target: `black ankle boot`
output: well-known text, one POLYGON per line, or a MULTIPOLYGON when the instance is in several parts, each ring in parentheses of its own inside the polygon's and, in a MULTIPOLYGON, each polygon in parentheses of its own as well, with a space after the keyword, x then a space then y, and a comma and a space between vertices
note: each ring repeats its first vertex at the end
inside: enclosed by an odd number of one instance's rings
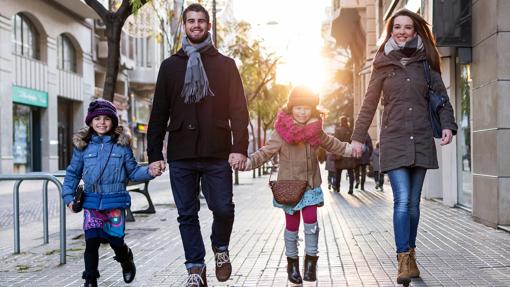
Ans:
POLYGON ((119 255, 115 256, 114 259, 120 263, 122 268, 123 278, 126 283, 130 283, 134 280, 136 273, 136 267, 133 260, 133 254, 131 250, 131 249, 126 246, 127 250, 128 250, 127 254, 119 255))
POLYGON ((101 277, 100 276, 98 271, 93 272, 89 272, 85 271, 82 275, 82 278, 85 279, 84 287, 97 287, 97 278, 101 277))
POLYGON ((302 283, 302 279, 301 275, 299 271, 299 258, 295 258, 287 257, 287 261, 288 263, 287 267, 288 279, 291 283, 297 284, 301 284, 302 283))
POLYGON ((306 255, 304 259, 304 269, 303 280, 308 281, 316 281, 316 273, 318 256, 314 256, 306 255))
POLYGON ((84 287, 95 287, 99 286, 97 284, 97 279, 95 278, 93 279, 87 279, 85 280, 84 287))

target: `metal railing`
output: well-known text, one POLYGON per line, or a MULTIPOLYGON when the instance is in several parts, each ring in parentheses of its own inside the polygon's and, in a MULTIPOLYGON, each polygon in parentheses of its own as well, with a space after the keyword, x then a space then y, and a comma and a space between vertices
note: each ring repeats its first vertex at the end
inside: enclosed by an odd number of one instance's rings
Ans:
POLYGON ((43 239, 45 245, 49 242, 48 221, 48 183, 51 181, 57 186, 60 198, 60 263, 65 265, 66 261, 66 207, 61 197, 62 193, 62 183, 56 178, 64 175, 60 172, 54 174, 41 172, 32 172, 34 173, 18 174, 0 174, 0 181, 15 181, 13 188, 13 200, 14 245, 14 254, 20 254, 20 226, 19 203, 19 188, 22 182, 28 180, 42 180, 43 182, 42 196, 43 206, 43 239))

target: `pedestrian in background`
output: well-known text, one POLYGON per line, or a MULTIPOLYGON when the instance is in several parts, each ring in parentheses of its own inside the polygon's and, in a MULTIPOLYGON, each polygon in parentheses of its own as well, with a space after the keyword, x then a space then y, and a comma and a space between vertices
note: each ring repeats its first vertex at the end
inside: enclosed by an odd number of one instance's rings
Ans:
POLYGON ((355 188, 361 187, 359 188, 363 191, 365 191, 364 184, 365 184, 368 165, 370 164, 370 158, 372 154, 373 148, 372 140, 370 136, 368 134, 365 140, 364 147, 364 149, 362 155, 358 161, 358 164, 354 170, 355 176, 355 188))
POLYGON ((335 161, 337 157, 335 154, 328 152, 326 154, 326 160, 325 169, 328 173, 327 179, 328 185, 328 190, 332 190, 335 186, 336 172, 335 161))
MULTIPOLYGON (((358 160, 356 158, 337 156, 335 163, 335 170, 336 168, 335 177, 335 184, 333 188, 334 192, 340 192, 341 178, 343 170, 347 170, 349 185, 348 193, 353 195, 354 179, 355 181, 354 169, 356 168, 358 160)), ((335 128, 335 132, 334 134, 336 138, 343 142, 350 142, 352 133, 348 120, 347 116, 341 116, 340 119, 340 124, 335 128)))
POLYGON ((383 192, 384 179, 384 175, 380 170, 380 156, 379 141, 377 141, 371 157, 371 164, 374 172, 375 190, 379 189, 383 192))
POLYGON ((317 221, 317 207, 322 206, 324 201, 321 187, 321 179, 318 160, 316 154, 317 149, 322 148, 329 152, 344 156, 351 156, 351 148, 349 143, 343 142, 325 133, 322 128, 322 114, 317 108, 320 99, 312 90, 302 87, 294 87, 290 93, 285 107, 278 113, 275 125, 275 130, 266 144, 256 152, 250 155, 246 166, 246 170, 257 168, 272 158, 275 153, 279 155, 280 162, 277 180, 304 180, 308 181, 308 186, 301 200, 294 206, 286 206, 273 201, 273 206, 282 208, 285 213, 285 227, 284 238, 287 263, 288 281, 297 284, 301 284, 302 280, 309 281, 316 281, 316 269, 318 257, 318 247, 319 227, 317 221), (305 242, 304 272, 302 278, 299 269, 298 234, 301 213, 303 215, 305 242))
POLYGON ((97 279, 100 275, 98 269, 99 256, 98 251, 100 243, 109 243, 115 254, 114 259, 121 264, 124 282, 128 283, 132 282, 136 273, 132 250, 125 243, 125 209, 130 207, 131 201, 126 185, 128 180, 139 182, 148 181, 161 174, 159 167, 155 164, 143 167, 138 165, 134 157, 130 144, 130 138, 123 127, 118 125, 117 111, 114 105, 108 101, 99 99, 90 103, 85 122, 88 126, 74 135, 73 140, 74 147, 72 158, 65 175, 62 195, 64 202, 73 212, 74 193, 82 179, 84 183, 83 205, 84 217, 83 227, 86 245, 84 255, 85 270, 82 275, 86 287, 97 286, 97 279))
POLYGON ((231 163, 237 168, 244 168, 248 146, 248 128, 249 118, 246 100, 239 72, 233 59, 223 55, 214 47, 210 33, 211 25, 209 14, 205 8, 199 4, 191 4, 183 12, 183 21, 185 33, 180 50, 162 63, 159 71, 147 133, 149 162, 158 162, 163 171, 166 166, 162 151, 165 135, 168 131, 167 158, 169 165, 171 189, 177 207, 179 227, 185 255, 185 266, 188 272, 187 286, 207 286, 205 258, 205 249, 200 228, 198 213, 200 208, 199 185, 209 208, 213 215, 211 246, 214 253, 216 278, 221 282, 227 281, 230 277, 232 270, 229 254, 229 246, 234 220, 233 184, 231 163))
MULTIPOLYGON (((419 204, 423 182, 427 169, 437 169, 438 165, 435 144, 428 109, 428 87, 425 75, 424 60, 430 66, 432 81, 431 88, 446 97, 447 93, 441 75, 439 54, 435 46, 435 40, 427 23, 421 16, 403 8, 389 18, 386 25, 386 38, 375 56, 370 82, 357 120, 352 138, 353 154, 359 158, 362 153, 362 144, 365 140, 380 99, 382 91, 384 95, 382 101, 384 108, 380 138, 380 167, 382 172, 387 172, 393 191, 394 201, 393 222, 398 264, 397 284, 408 285, 413 277, 418 277, 420 273, 417 267, 415 253, 417 232, 420 214, 419 204)), ((448 101, 439 113, 442 129, 441 145, 449 145, 457 129, 451 104, 448 101)))

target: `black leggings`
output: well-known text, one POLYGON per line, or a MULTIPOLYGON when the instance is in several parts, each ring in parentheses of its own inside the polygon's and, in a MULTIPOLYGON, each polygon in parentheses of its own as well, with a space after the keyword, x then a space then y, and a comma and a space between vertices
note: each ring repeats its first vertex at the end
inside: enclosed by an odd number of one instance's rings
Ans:
MULTIPOLYGON (((99 262, 99 253, 98 251, 101 243, 106 241, 102 238, 90 238, 86 240, 86 246, 84 254, 85 270, 83 274, 83 279, 99 278, 98 264, 99 262)), ((127 256, 129 249, 125 243, 123 238, 116 237, 112 237, 107 240, 111 247, 114 251, 117 257, 123 258, 127 256)))

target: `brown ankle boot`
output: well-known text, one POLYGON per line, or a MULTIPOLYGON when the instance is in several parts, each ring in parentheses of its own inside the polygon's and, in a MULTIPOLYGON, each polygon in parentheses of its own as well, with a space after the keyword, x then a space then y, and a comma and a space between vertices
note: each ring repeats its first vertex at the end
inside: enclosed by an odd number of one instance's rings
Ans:
POLYGON ((217 248, 213 246, 213 250, 215 257, 215 261, 216 267, 215 271, 216 277, 217 278, 219 282, 223 282, 227 281, 230 277, 231 276, 232 268, 229 256, 229 254, 228 250, 222 251, 218 250, 217 248))
POLYGON ((410 262, 411 261, 410 256, 410 251, 406 252, 398 253, 397 257, 398 261, 398 268, 397 283, 399 284, 403 284, 404 286, 408 286, 411 281, 411 277, 409 272, 410 262))
POLYGON ((312 281, 312 282, 317 280, 316 277, 317 261, 319 257, 317 256, 305 255, 304 264, 304 269, 303 280, 308 281, 312 281))
POLYGON ((417 265, 416 261, 416 257, 415 248, 411 248, 410 251, 410 260, 409 269, 409 273, 412 278, 416 278, 420 276, 420 272, 417 265))
POLYGON ((189 269, 188 270, 188 278, 184 285, 187 287, 207 287, 206 271, 206 267, 202 267, 193 267, 189 269))
POLYGON ((298 284, 302 284, 302 279, 301 275, 299 271, 299 258, 295 258, 287 257, 287 261, 288 263, 287 267, 288 279, 291 283, 298 284))

